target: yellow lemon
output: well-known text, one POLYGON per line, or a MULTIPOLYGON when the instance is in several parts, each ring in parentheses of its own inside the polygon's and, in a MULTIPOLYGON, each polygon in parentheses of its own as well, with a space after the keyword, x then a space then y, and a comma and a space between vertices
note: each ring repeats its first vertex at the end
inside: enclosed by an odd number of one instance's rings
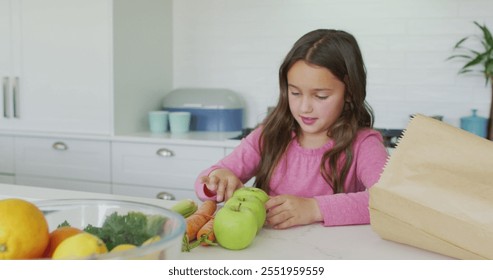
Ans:
POLYGON ((53 254, 52 259, 76 259, 85 258, 91 256, 91 255, 107 253, 108 252, 107 248, 105 244, 101 239, 94 235, 86 232, 83 232, 67 238, 58 245, 53 254))
POLYGON ((49 231, 47 222, 41 210, 32 203, 22 199, 4 199, 0 201, 0 259, 26 259, 41 258, 48 244, 49 240, 49 231))
POLYGON ((58 245, 64 240, 69 237, 77 234, 83 232, 81 229, 69 226, 64 226, 56 229, 51 232, 49 236, 50 236, 49 244, 44 253, 44 257, 49 258, 51 258, 53 253, 58 245))
POLYGON ((117 252, 124 251, 136 248, 138 246, 131 244, 121 244, 119 245, 118 245, 111 250, 111 252, 117 252))
MULTIPOLYGON (((153 260, 162 259, 162 252, 160 251, 156 251, 158 252, 153 252, 143 256, 137 259, 149 260, 153 260)), ((157 242, 161 239, 160 236, 156 235, 155 235, 143 242, 141 246, 144 246, 149 245, 155 242, 157 242)))
POLYGON ((147 240, 142 243, 142 246, 150 244, 156 242, 160 240, 160 236, 156 235, 154 236, 153 236, 147 240))

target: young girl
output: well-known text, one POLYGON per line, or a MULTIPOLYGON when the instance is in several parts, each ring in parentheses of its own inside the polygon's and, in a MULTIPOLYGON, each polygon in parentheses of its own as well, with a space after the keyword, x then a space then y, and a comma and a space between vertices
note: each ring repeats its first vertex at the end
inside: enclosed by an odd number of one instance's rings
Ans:
POLYGON ((381 135, 373 129, 373 114, 366 102, 366 71, 360 50, 354 37, 344 31, 332 30, 315 30, 301 37, 287 55, 279 70, 280 94, 277 105, 260 126, 247 136, 233 152, 217 163, 200 173, 195 186, 198 197, 203 200, 215 199, 219 202, 229 199, 234 191, 255 176, 254 186, 265 190, 271 197, 266 203, 268 225, 278 229, 319 222, 327 226, 369 223, 369 195, 367 189, 373 186, 378 180, 388 157, 381 135))

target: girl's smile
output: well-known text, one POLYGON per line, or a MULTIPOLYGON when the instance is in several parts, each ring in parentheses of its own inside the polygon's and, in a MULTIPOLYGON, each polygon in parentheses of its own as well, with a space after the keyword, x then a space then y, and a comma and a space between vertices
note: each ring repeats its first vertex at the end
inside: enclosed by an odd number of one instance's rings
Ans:
POLYGON ((303 123, 307 125, 311 125, 315 123, 317 119, 318 118, 314 118, 306 117, 301 116, 301 119, 303 123))

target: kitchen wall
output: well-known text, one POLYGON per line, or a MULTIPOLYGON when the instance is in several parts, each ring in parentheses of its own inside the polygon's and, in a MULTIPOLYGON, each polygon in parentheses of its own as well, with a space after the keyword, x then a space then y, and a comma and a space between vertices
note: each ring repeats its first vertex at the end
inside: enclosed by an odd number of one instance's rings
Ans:
POLYGON ((360 44, 368 71, 368 100, 376 115, 376 127, 393 128, 402 128, 406 126, 410 114, 443 115, 446 122, 458 126, 460 117, 469 115, 472 108, 478 109, 478 114, 487 117, 491 100, 490 88, 485 86, 484 78, 480 75, 458 76, 457 72, 463 63, 446 60, 456 42, 463 37, 472 34, 479 34, 479 29, 471 22, 475 20, 486 24, 493 30, 493 1, 486 0, 285 0, 174 0, 173 5, 173 87, 224 87, 237 91, 245 100, 247 106, 246 115, 246 126, 253 126, 264 118, 268 106, 275 105, 278 94, 278 67, 295 40, 308 31, 319 28, 343 29, 353 34, 360 44))

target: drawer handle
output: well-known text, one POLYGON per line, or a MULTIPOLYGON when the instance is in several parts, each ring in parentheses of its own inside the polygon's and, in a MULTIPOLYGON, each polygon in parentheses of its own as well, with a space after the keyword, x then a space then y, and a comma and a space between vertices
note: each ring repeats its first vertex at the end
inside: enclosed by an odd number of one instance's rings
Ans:
POLYGON ((173 194, 166 192, 159 192, 156 196, 156 198, 164 200, 175 200, 175 196, 173 194))
POLYGON ((157 150, 156 154, 163 157, 170 157, 174 156, 173 150, 172 152, 171 150, 164 148, 160 148, 162 149, 157 150))
POLYGON ((55 142, 52 146, 55 150, 59 150, 61 151, 68 150, 68 146, 65 143, 61 142, 55 142))

